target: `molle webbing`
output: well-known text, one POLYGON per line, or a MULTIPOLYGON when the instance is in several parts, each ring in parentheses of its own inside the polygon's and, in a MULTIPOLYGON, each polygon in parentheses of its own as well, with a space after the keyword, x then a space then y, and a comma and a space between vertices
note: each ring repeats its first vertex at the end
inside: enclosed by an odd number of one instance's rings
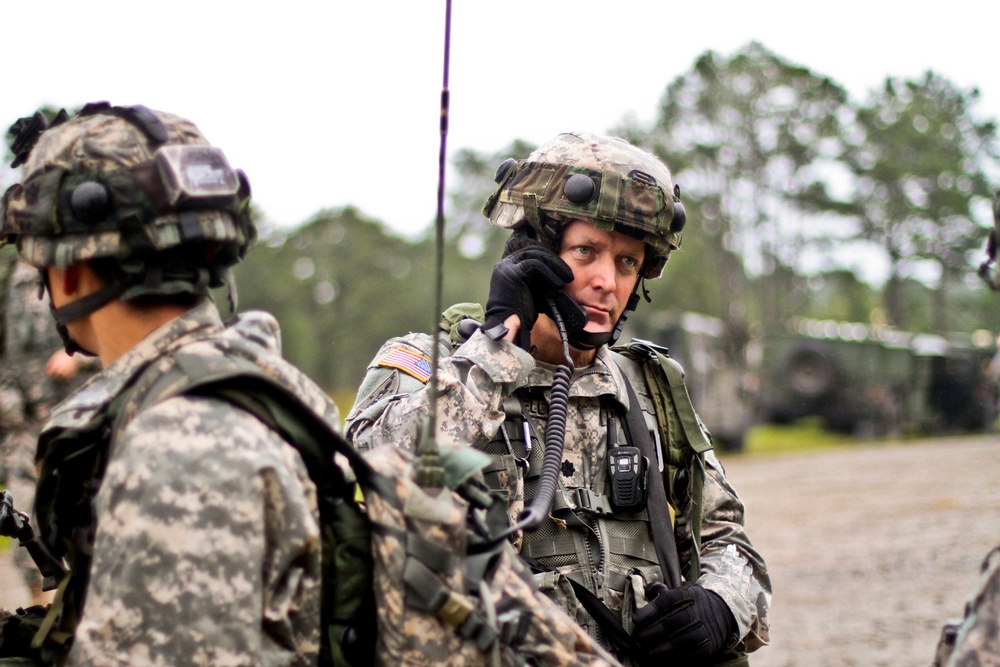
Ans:
MULTIPOLYGON (((260 418, 300 452, 319 492, 322 524, 334 532, 331 546, 329 531, 324 531, 324 583, 324 594, 324 627, 333 664, 372 665, 376 628, 373 591, 373 573, 386 568, 392 581, 405 583, 405 604, 414 614, 434 616, 483 653, 496 649, 498 645, 517 647, 524 639, 533 617, 505 592, 495 606, 488 584, 503 543, 480 544, 464 522, 459 525, 436 524, 433 507, 440 502, 445 509, 455 507, 443 497, 414 504, 414 497, 423 493, 412 481, 407 500, 399 498, 397 480, 376 469, 282 385, 277 386, 238 350, 229 347, 215 369, 202 358, 175 354, 176 368, 192 383, 184 393, 202 394, 230 401, 260 418), (346 493, 353 490, 333 461, 330 445, 347 458, 368 501, 367 517, 346 493), (470 548, 453 552, 429 537, 442 529, 464 535, 470 548), (392 570, 395 557, 379 550, 396 539, 405 545, 405 559, 400 573, 392 570), (385 525, 371 515, 376 502, 401 514, 401 520, 385 525), (343 643, 350 630, 358 634, 361 642, 343 643), (204 376, 200 383, 190 379, 195 373, 204 376), (393 538, 380 544, 380 535, 393 538), (327 564, 328 552, 336 562, 327 564), (463 588, 451 585, 461 579, 463 588), (317 471, 321 462, 327 470, 317 471)), ((446 463, 448 488, 455 488, 465 501, 486 510, 494 497, 478 491, 469 478, 485 457, 473 450, 450 452, 446 463)), ((169 371, 156 382, 165 392, 178 391, 178 373, 169 371)))
MULTIPOLYGON (((601 567, 608 589, 623 593, 628 584, 625 569, 640 569, 646 576, 658 580, 661 576, 656 549, 650 538, 649 515, 646 509, 627 513, 614 511, 608 495, 586 488, 566 489, 560 477, 550 515, 557 520, 548 519, 536 530, 523 533, 520 555, 540 570, 558 568, 565 573, 569 567, 585 582, 593 578, 587 567, 601 567)), ((507 486, 510 502, 520 490, 524 504, 529 504, 535 492, 544 454, 542 444, 534 435, 542 426, 537 422, 526 431, 524 423, 538 399, 531 392, 508 396, 503 405, 505 420, 497 434, 484 448, 492 460, 484 469, 486 483, 496 490, 507 486), (524 445, 530 432, 532 446, 524 445)))

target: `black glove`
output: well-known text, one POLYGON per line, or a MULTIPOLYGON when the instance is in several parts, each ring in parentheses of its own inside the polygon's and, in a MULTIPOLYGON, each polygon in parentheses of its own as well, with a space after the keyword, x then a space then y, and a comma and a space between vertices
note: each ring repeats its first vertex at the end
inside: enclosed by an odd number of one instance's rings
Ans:
POLYGON ((494 339, 500 338, 508 332, 501 326, 504 320, 512 314, 518 315, 521 321, 517 344, 523 349, 530 350, 530 331, 537 319, 539 304, 543 304, 546 297, 574 279, 572 270, 552 249, 532 239, 522 236, 512 236, 505 246, 504 255, 494 268, 491 280, 489 297, 486 306, 486 317, 483 330, 494 339))
POLYGON ((645 592, 649 603, 634 613, 633 637, 637 643, 643 664, 699 664, 731 647, 735 643, 737 628, 734 616, 720 596, 698 584, 685 584, 673 590, 658 582, 647 587, 645 592))

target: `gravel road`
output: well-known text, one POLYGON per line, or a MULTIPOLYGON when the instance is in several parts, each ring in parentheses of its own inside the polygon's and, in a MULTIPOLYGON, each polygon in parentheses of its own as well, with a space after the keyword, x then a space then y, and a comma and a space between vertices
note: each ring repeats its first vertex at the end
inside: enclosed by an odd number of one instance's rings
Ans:
MULTIPOLYGON (((772 644, 752 656, 753 667, 910 667, 930 664, 943 621, 960 615, 974 585, 982 558, 1000 539, 1000 437, 984 436, 844 447, 803 453, 754 456, 723 455, 724 467, 748 507, 747 531, 770 565, 774 594, 771 624, 772 644)), ((9 551, 0 554, 0 608, 24 604, 28 594, 11 570, 9 551)))
POLYGON ((756 652, 750 663, 755 667, 908 667, 930 664, 943 622, 950 617, 960 617, 975 585, 981 562, 990 548, 1000 542, 1000 437, 982 436, 904 443, 855 446, 798 454, 722 458, 728 475, 748 507, 747 532, 770 566, 774 595, 771 622, 772 644, 756 652))

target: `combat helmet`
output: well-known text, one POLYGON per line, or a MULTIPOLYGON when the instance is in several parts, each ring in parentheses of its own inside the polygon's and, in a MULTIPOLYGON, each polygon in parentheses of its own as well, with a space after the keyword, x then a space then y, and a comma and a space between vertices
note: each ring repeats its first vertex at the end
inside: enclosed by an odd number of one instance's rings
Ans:
MULTIPOLYGON (((530 228, 539 240, 558 250, 563 226, 579 218, 593 223, 598 229, 622 233, 645 242, 646 255, 636 290, 641 280, 659 278, 671 251, 680 247, 686 214, 680 199, 680 187, 673 183, 669 168, 654 155, 630 144, 623 139, 584 132, 567 132, 541 145, 524 160, 507 159, 498 168, 495 179, 498 185, 483 207, 483 213, 498 227, 514 230, 530 228)), ((587 350, 617 340, 629 311, 634 310, 638 302, 638 293, 634 290, 630 301, 610 335, 578 333, 572 343, 587 350)))
POLYGON ((11 127, 14 167, 23 164, 23 178, 5 192, 0 208, 0 243, 15 243, 21 256, 32 266, 64 268, 80 261, 104 260, 115 267, 113 284, 52 312, 60 327, 101 307, 116 297, 126 300, 144 296, 185 294, 206 295, 211 288, 229 285, 231 302, 236 300, 228 268, 242 259, 257 236, 249 211, 250 187, 244 173, 232 169, 221 150, 210 145, 194 124, 177 116, 139 106, 120 107, 101 102, 89 104, 70 119, 63 110, 49 125, 40 113, 20 120, 11 127))
POLYGON ((561 134, 540 146, 524 160, 507 159, 496 172, 497 187, 484 206, 483 213, 496 225, 505 229, 516 229, 529 224, 542 240, 554 243, 558 240, 562 227, 571 220, 582 219, 592 222, 598 229, 620 232, 644 241, 648 249, 642 275, 651 279, 659 276, 670 253, 679 247, 686 216, 680 197, 680 188, 673 183, 669 168, 654 155, 630 144, 623 139, 582 132, 571 132, 561 134))

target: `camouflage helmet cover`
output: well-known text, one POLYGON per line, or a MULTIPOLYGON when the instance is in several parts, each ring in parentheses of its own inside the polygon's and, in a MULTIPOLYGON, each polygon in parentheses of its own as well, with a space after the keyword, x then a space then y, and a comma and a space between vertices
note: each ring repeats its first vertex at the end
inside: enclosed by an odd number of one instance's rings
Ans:
POLYGON ((526 160, 504 162, 497 174, 498 187, 484 205, 483 212, 497 226, 508 230, 530 224, 543 238, 554 239, 564 223, 578 219, 588 220, 600 229, 618 231, 645 241, 647 249, 644 278, 658 278, 670 252, 680 246, 684 215, 669 169, 654 155, 630 144, 623 139, 582 132, 562 133, 533 151, 526 160))
POLYGON ((16 242, 23 259, 39 268, 50 266, 64 267, 80 261, 105 258, 142 260, 173 247, 201 241, 220 249, 213 261, 224 267, 240 261, 257 235, 249 217, 249 187, 243 175, 232 171, 219 150, 212 148, 194 124, 178 116, 141 107, 116 107, 101 103, 86 106, 80 114, 43 132, 25 160, 22 179, 4 194, 0 225, 0 241, 16 242), (237 186, 228 197, 180 203, 170 190, 157 154, 177 146, 202 146, 213 152, 212 158, 237 186))

